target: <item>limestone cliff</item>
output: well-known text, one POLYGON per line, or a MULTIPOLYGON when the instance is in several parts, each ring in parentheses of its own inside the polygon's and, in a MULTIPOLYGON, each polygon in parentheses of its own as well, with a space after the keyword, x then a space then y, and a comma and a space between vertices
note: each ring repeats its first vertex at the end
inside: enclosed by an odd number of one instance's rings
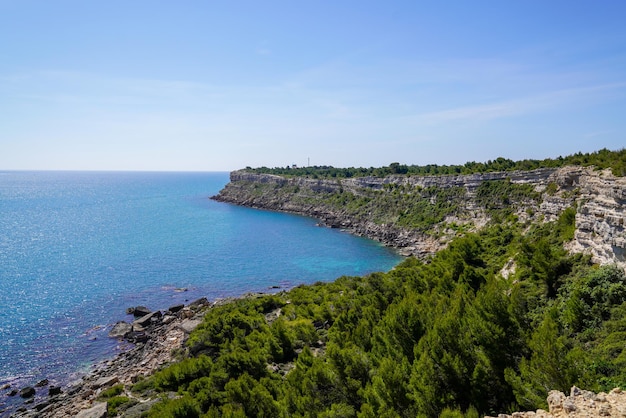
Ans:
POLYGON ((596 263, 617 263, 626 268, 626 235, 624 231, 626 192, 626 178, 613 176, 609 170, 600 171, 581 167, 565 167, 558 169, 545 168, 531 171, 499 172, 465 175, 425 176, 392 175, 384 177, 363 177, 328 179, 316 179, 308 177, 291 177, 257 173, 247 170, 233 171, 230 176, 230 183, 213 199, 251 207, 290 212, 312 216, 320 220, 321 225, 346 229, 355 234, 369 237, 399 249, 404 253, 424 257, 445 246, 451 238, 465 231, 478 229, 491 219, 494 207, 506 207, 521 220, 555 220, 566 207, 576 207, 576 227, 575 238, 569 245, 569 250, 589 253, 596 263), (440 210, 431 218, 437 220, 427 227, 405 221, 409 206, 440 210), (505 184, 508 188, 493 189, 501 196, 489 195, 489 184, 505 184), (381 206, 389 205, 386 212, 381 206))

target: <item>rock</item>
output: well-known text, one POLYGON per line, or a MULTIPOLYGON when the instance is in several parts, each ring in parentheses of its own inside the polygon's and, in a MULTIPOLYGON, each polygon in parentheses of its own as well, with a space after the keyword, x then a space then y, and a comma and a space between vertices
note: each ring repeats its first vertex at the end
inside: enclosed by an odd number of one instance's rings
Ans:
POLYGON ((597 395, 592 392, 580 389, 576 387, 571 387, 570 396, 566 396, 561 392, 551 390, 547 399, 550 409, 550 413, 542 410, 523 412, 516 412, 512 414, 512 418, 563 418, 568 416, 575 417, 588 418, 608 416, 622 417, 626 416, 626 393, 622 392, 619 388, 614 389, 608 394, 601 392, 597 395))
POLYGON ((33 409, 37 410, 35 411, 40 411, 44 409, 50 405, 50 401, 43 401, 43 402, 36 404, 33 409))
POLYGON ((126 312, 127 314, 131 314, 135 316, 136 317, 141 317, 146 315, 150 313, 152 311, 151 310, 144 306, 135 306, 137 307, 132 307, 127 309, 126 312))
POLYGON ((128 333, 132 331, 132 325, 124 321, 118 321, 113 327, 109 333, 109 337, 114 338, 125 338, 128 333))
POLYGON ((186 307, 179 311, 179 317, 184 318, 191 318, 195 315, 193 310, 191 308, 187 307, 186 307))
POLYGON ((34 388, 30 386, 24 388, 19 391, 19 396, 23 398, 30 398, 34 396, 36 392, 34 388))
POLYGON ((179 326, 179 328, 183 330, 186 333, 191 333, 201 322, 202 324, 202 320, 198 319, 186 319, 182 321, 182 322, 179 326))
POLYGON ((271 323, 281 316, 282 312, 282 308, 278 308, 266 314, 265 315, 265 319, 268 323, 272 324, 271 323))
POLYGON ((60 386, 50 386, 49 389, 49 393, 48 393, 50 397, 57 395, 63 392, 60 386))
POLYGON ((8 383, 6 384, 1 387, 0 386, 0 390, 5 390, 10 388, 11 386, 12 385, 8 383))
POLYGON ((116 376, 110 376, 106 377, 103 377, 99 379, 90 386, 94 389, 96 389, 113 385, 115 383, 119 382, 119 378, 116 376))
POLYGON ((35 384, 35 387, 43 387, 48 385, 49 383, 48 379, 43 379, 35 384))
POLYGON ((570 399, 566 399, 563 403, 562 405, 564 410, 568 413, 569 413, 573 412, 577 410, 577 408, 573 401, 570 399))
POLYGON ((174 313, 178 312, 179 311, 184 308, 185 305, 183 304, 177 304, 179 305, 174 305, 169 307, 168 310, 169 312, 174 313))
POLYGON ((549 412, 553 414, 562 410, 563 408, 563 403, 566 397, 562 392, 553 390, 548 393, 547 401, 549 408, 549 412))
POLYGON ((138 325, 142 327, 146 327, 148 326, 153 322, 157 321, 162 315, 160 311, 156 311, 147 314, 134 321, 133 322, 133 326, 138 325))
POLYGON ((148 335, 145 332, 141 331, 132 331, 124 338, 128 341, 132 343, 144 343, 148 341, 149 339, 148 335))
POLYGON ((209 304, 209 302, 207 298, 206 297, 202 297, 202 298, 196 300, 192 302, 187 306, 192 309, 210 305, 209 304))
POLYGON ((7 396, 12 397, 18 394, 19 391, 16 389, 11 390, 8 394, 7 392, 7 396))
POLYGON ((96 402, 94 406, 88 409, 80 411, 75 418, 107 418, 107 402, 96 402))
POLYGON ((66 393, 69 395, 74 395, 80 392, 83 387, 81 384, 75 384, 71 386, 70 386, 66 389, 66 393))

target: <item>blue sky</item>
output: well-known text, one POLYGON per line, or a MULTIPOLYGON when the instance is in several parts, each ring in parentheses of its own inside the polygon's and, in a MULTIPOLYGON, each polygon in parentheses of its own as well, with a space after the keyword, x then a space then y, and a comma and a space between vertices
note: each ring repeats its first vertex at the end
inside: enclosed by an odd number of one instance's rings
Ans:
POLYGON ((604 148, 621 149, 626 145, 626 2, 622 1, 352 1, 167 1, 0 0, 0 169, 145 170, 225 171, 244 167, 297 165, 380 166, 395 162, 410 164, 453 164, 504 157, 514 159, 554 157, 604 148))

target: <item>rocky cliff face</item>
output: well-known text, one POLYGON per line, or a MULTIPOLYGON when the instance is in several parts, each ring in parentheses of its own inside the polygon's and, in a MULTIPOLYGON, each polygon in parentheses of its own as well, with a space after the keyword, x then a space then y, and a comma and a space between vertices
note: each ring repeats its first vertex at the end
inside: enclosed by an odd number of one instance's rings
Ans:
POLYGON ((576 219, 576 229, 575 238, 569 247, 573 251, 586 252, 591 254, 597 263, 615 262, 626 266, 626 235, 624 231, 624 226, 626 215, 625 205, 626 201, 626 178, 615 178, 608 170, 590 173, 589 170, 571 170, 566 173, 568 182, 574 183, 577 194, 576 201, 578 205, 576 219))
POLYGON ((608 171, 597 171, 591 168, 566 167, 558 169, 445 176, 411 176, 393 175, 385 177, 361 177, 342 179, 319 179, 261 174, 243 170, 232 172, 229 183, 214 199, 252 207, 305 214, 319 219, 322 225, 344 228, 355 234, 369 237, 400 249, 406 254, 426 256, 443 247, 456 232, 450 225, 463 224, 470 230, 479 228, 489 220, 490 213, 477 197, 477 191, 484 182, 505 181, 517 185, 530 185, 539 197, 516 202, 515 213, 523 220, 555 220, 567 207, 576 206, 576 226, 575 239, 568 245, 571 251, 589 253, 595 263, 616 263, 626 268, 626 236, 624 229, 626 214, 626 178, 617 178, 608 171), (420 190, 432 188, 462 188, 462 210, 435 226, 437 233, 402 226, 394 222, 376 222, 366 216, 357 217, 336 205, 329 205, 327 197, 347 193, 356 197, 370 195, 374 191, 378 193, 391 193, 399 188, 403 190, 420 190))

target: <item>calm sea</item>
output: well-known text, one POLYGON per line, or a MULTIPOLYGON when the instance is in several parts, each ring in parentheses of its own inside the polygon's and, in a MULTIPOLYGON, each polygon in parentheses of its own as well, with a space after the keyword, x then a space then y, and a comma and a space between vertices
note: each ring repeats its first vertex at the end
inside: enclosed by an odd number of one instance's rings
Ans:
MULTIPOLYGON (((374 242, 332 229, 315 227, 315 220, 299 216, 249 209, 212 201, 208 197, 217 193, 228 181, 228 173, 14 172, 0 172, 0 388, 8 382, 15 388, 47 378, 53 383, 62 384, 94 363, 114 355, 119 349, 117 341, 106 337, 111 325, 119 320, 133 320, 124 313, 127 307, 141 305, 154 309, 164 309, 205 296, 210 299, 241 295, 247 292, 266 292, 273 286, 289 288, 299 284, 333 280, 342 275, 359 275, 391 269, 401 258, 394 252, 374 242)), ((4 389, 0 394, 0 411, 7 397, 4 389)))

